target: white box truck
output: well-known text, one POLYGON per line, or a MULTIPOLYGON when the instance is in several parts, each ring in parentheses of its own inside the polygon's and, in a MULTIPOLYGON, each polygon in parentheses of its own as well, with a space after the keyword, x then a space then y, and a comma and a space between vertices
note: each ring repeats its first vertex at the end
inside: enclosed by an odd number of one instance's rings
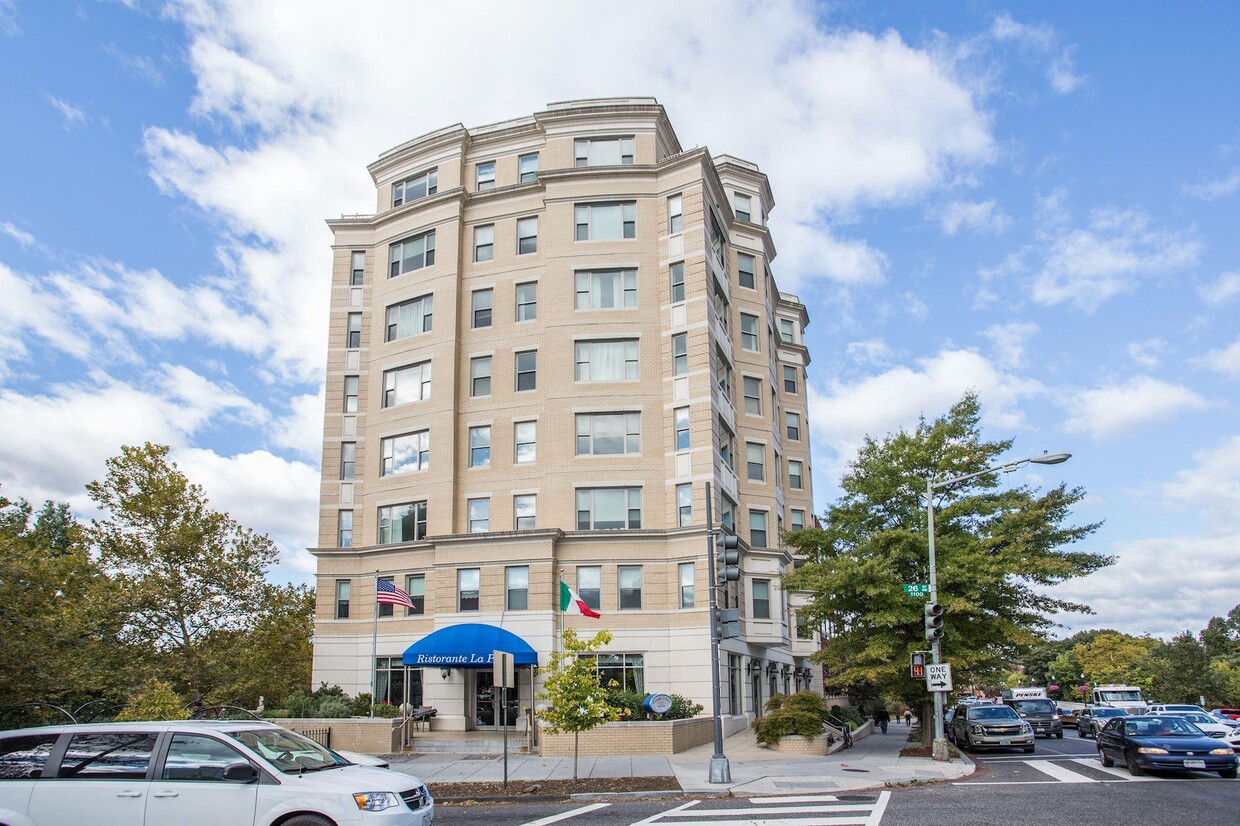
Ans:
POLYGON ((1092 690, 1092 704, 1123 709, 1127 714, 1144 714, 1148 709, 1148 704, 1144 697, 1140 687, 1129 685, 1108 684, 1095 686, 1092 690))

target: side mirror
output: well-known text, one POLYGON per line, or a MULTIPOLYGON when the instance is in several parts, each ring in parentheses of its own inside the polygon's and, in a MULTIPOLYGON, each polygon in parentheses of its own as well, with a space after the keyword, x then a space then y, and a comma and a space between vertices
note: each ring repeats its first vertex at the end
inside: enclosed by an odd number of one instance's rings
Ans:
POLYGON ((230 764, 224 768, 223 779, 228 782, 245 783, 252 783, 257 781, 259 777, 258 771, 252 764, 243 761, 239 761, 230 764))

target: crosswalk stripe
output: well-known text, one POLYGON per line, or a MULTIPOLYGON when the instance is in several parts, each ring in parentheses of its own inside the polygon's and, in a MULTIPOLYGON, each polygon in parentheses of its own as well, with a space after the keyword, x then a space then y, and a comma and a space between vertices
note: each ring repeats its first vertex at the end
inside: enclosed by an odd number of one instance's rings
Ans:
MULTIPOLYGON (((821 815, 816 817, 802 818, 755 818, 725 821, 730 826, 875 826, 876 822, 867 817, 829 818, 821 815)), ((712 819, 696 821, 678 822, 678 826, 719 826, 721 821, 712 819)), ((706 815, 707 811, 699 810, 697 815, 706 815)))
POLYGON ((665 816, 672 816, 684 810, 697 805, 701 801, 697 800, 691 800, 691 801, 666 811, 655 813, 647 818, 630 825, 633 826, 645 826, 656 822, 665 816))
POLYGON ((1025 765, 1033 769, 1065 783, 1093 783, 1098 781, 1078 773, 1056 763, 1048 761, 1024 761, 1025 765))
POLYGON ((544 826, 594 811, 612 805, 608 803, 595 803, 592 804, 523 824, 523 826, 544 826))
POLYGON ((766 803, 771 804, 811 802, 838 802, 838 797, 834 795, 801 795, 799 796, 765 797, 759 797, 749 798, 750 804, 762 804, 766 803))
POLYGON ((1121 779, 1131 781, 1157 781, 1159 778, 1145 776, 1137 777, 1133 776, 1125 769, 1121 769, 1117 767, 1104 767, 1099 760, 1088 758, 1077 758, 1071 761, 1076 763, 1121 779))
POLYGON ((891 795, 891 793, 885 791, 880 793, 879 797, 874 808, 867 821, 867 826, 880 826, 883 817, 891 795))
POLYGON ((793 814, 831 814, 835 812, 870 812, 874 805, 870 804, 821 806, 792 806, 716 809, 696 809, 692 811, 665 813, 664 817, 699 817, 708 811, 713 816, 737 817, 749 815, 763 815, 788 813, 793 814))

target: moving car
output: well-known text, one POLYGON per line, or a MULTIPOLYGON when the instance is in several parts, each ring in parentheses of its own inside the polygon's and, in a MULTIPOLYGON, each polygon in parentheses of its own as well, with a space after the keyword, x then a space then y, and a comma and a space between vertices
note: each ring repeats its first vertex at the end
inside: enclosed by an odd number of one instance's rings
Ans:
POLYGON ((1088 707, 1077 713, 1077 732, 1080 737, 1090 737, 1096 739, 1102 727, 1111 719, 1122 716, 1126 716, 1126 712, 1121 709, 1102 706, 1097 707, 1088 707))
POLYGON ((950 731, 951 740, 959 746, 974 751, 984 748, 1019 748, 1028 753, 1034 752, 1035 737, 1033 728, 1029 723, 1021 719, 1017 712, 1007 705, 962 705, 956 708, 950 731))
POLYGON ((220 824, 319 826, 346 822, 392 826, 427 826, 434 821, 434 802, 425 784, 417 778, 390 770, 354 765, 311 739, 266 722, 189 720, 52 726, 0 732, 0 822, 14 826, 41 826, 80 823, 96 826, 214 826, 220 824))
POLYGON ((1173 715, 1191 722, 1209 736, 1216 738, 1221 738, 1232 730, 1231 726, 1223 724, 1204 712, 1190 712, 1168 711, 1164 715, 1169 716, 1173 715))
POLYGON ((1189 713, 1187 712, 1205 713, 1205 711, 1201 706, 1189 704, 1163 704, 1151 704, 1146 713, 1151 714, 1174 713, 1189 713))
POLYGON ((1218 708, 1211 710, 1211 713, 1223 716, 1235 720, 1240 720, 1240 709, 1234 708, 1218 708))
POLYGON ((1104 726, 1098 738, 1099 759, 1104 767, 1112 767, 1116 761, 1124 762, 1132 776, 1142 776, 1146 770, 1203 771, 1217 772, 1222 778, 1237 778, 1237 758, 1232 748, 1216 739, 1210 737, 1180 715, 1137 715, 1113 718, 1104 726))
POLYGON ((1227 744, 1236 752, 1240 753, 1240 729, 1235 729, 1222 738, 1222 741, 1227 744))
POLYGON ((1015 710, 1020 717, 1030 724, 1036 736, 1056 737, 1062 739, 1064 735, 1060 716, 1052 700, 1044 698, 1005 698, 1003 703, 1015 710))

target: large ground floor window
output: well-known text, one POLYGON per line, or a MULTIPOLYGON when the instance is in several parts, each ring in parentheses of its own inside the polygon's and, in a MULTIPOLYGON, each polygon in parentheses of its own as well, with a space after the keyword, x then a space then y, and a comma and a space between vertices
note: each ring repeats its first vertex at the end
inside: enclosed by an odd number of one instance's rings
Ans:
POLYGON ((612 681, 616 682, 619 689, 644 694, 644 654, 609 654, 601 653, 596 655, 581 655, 587 658, 596 660, 600 682, 604 688, 609 688, 612 681))
POLYGON ((729 713, 733 715, 739 715, 744 713, 742 704, 741 691, 741 656, 733 654, 728 654, 728 681, 729 713))
POLYGON ((385 702, 397 705, 407 702, 415 707, 422 706, 422 669, 406 669, 401 657, 377 657, 376 660, 375 703, 385 702))

